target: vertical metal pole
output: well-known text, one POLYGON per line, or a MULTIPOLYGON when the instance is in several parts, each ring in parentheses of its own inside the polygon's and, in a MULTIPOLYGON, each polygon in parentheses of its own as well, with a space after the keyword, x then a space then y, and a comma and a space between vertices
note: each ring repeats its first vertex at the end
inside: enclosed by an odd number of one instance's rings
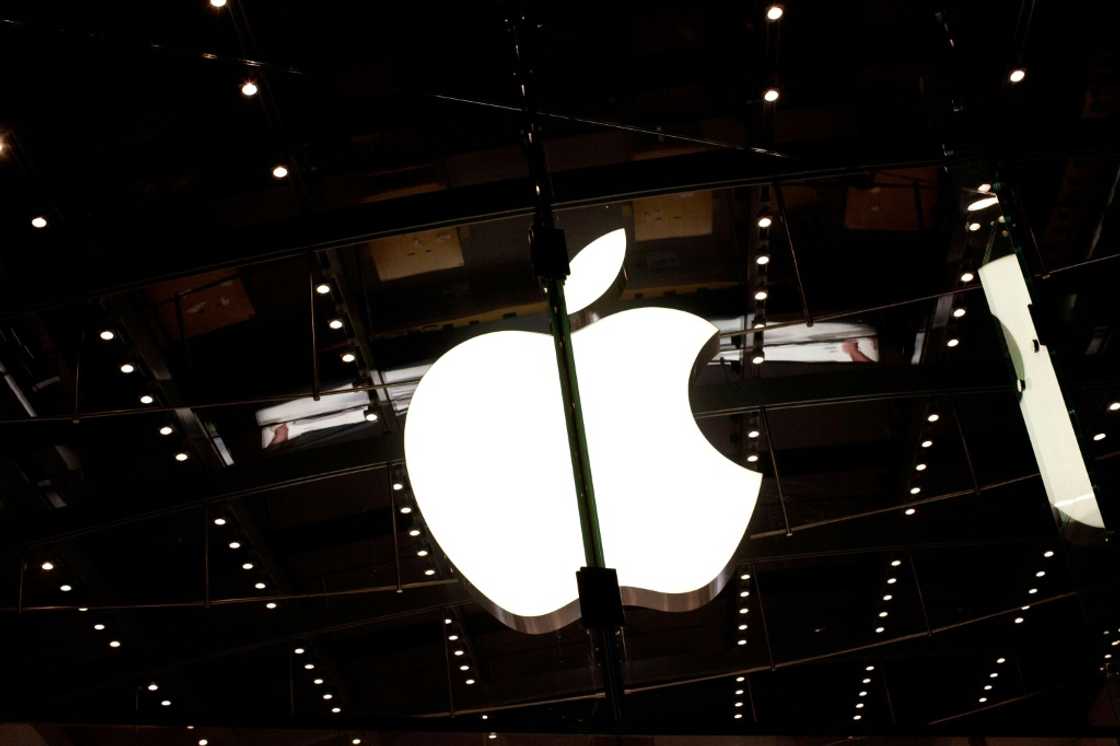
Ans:
POLYGON ((932 637, 932 629, 930 620, 915 562, 911 552, 907 552, 907 556, 914 580, 920 606, 928 637, 932 637))
POLYGON ((391 517, 396 589, 396 593, 402 593, 401 568, 398 533, 397 516, 396 492, 393 488, 393 471, 391 468, 386 471, 389 482, 389 489, 391 501, 391 517))
POLYGON ((768 656, 769 665, 771 670, 775 670, 775 662, 765 614, 764 599, 761 588, 760 579, 757 567, 752 565, 752 573, 755 583, 755 588, 758 599, 759 612, 768 656))
POLYGON ((449 654, 447 635, 445 631, 445 626, 442 622, 439 626, 439 631, 444 654, 448 699, 448 710, 451 717, 455 716, 453 685, 451 671, 450 652, 449 654))
POLYGON ((24 587, 26 568, 27 564, 25 559, 21 557, 19 561, 19 570, 17 584, 17 614, 22 614, 24 602, 24 587))
POLYGON ((753 722, 758 723, 758 717, 755 700, 753 696, 753 688, 750 673, 746 673, 745 678, 746 688, 751 709, 752 717, 753 722))
POLYGON ((312 383, 312 399, 317 402, 320 398, 320 382, 319 361, 317 341, 317 332, 315 274, 313 263, 313 254, 309 253, 308 260, 309 268, 308 272, 310 337, 311 341, 312 383))
POLYGON ((767 445, 782 513, 786 536, 792 536, 792 531, 789 519, 779 470, 771 434, 770 424, 765 407, 760 407, 760 412, 761 422, 766 435, 767 445))
POLYGON ((968 447, 968 440, 964 434, 964 426, 961 422, 961 417, 959 412, 957 412, 957 403, 955 399, 948 404, 953 413, 953 421, 957 423, 957 432, 961 437, 961 450, 964 451, 964 461, 968 468, 968 475, 972 482, 972 490, 974 494, 980 495, 980 483, 976 476, 976 468, 972 461, 972 452, 968 447))
POLYGON ((81 372, 81 360, 85 339, 85 332, 84 327, 80 333, 79 343, 75 357, 74 407, 73 408, 73 421, 76 425, 80 420, 80 394, 81 372))
POLYGON ((209 562, 210 554, 210 523, 209 512, 207 508, 203 507, 202 512, 204 520, 203 553, 204 608, 209 608, 211 600, 209 562))
POLYGON ((880 672, 886 701, 892 725, 897 725, 897 720, 889 685, 887 677, 887 670, 884 663, 880 672))
POLYGON ((813 326, 814 322, 810 311, 800 270, 798 257, 786 208, 783 192, 780 185, 775 182, 773 187, 781 221, 784 227, 789 248, 796 281, 800 295, 804 319, 806 326, 813 326))

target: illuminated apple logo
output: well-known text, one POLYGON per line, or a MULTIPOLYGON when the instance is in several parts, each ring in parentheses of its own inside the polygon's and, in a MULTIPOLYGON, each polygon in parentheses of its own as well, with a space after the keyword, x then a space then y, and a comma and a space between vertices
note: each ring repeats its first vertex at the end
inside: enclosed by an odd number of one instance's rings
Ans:
MULTIPOLYGON (((550 335, 505 330, 470 338, 443 355, 422 378, 410 404, 404 435, 406 461, 415 498, 434 538, 465 579, 485 598, 492 613, 509 626, 529 632, 550 632, 579 618, 576 571, 585 564, 559 379, 550 335)), ((712 340, 718 329, 700 317, 668 308, 640 308, 612 314, 572 334, 606 565, 616 569, 624 603, 665 610, 689 610, 705 604, 721 590, 757 500, 761 476, 734 463, 714 449, 698 428, 690 406, 688 388, 699 352, 712 340)), ((587 306, 613 284, 625 258, 626 233, 620 228, 593 241, 573 259, 565 290, 570 314, 587 306)))

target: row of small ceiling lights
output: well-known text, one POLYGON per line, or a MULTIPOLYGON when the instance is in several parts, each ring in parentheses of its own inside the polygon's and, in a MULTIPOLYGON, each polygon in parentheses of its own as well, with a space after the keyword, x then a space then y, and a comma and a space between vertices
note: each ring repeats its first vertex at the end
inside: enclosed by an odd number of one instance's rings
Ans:
MULTIPOLYGON (((921 436, 919 446, 922 452, 928 452, 934 445, 933 439, 929 437, 932 426, 940 421, 941 415, 936 412, 930 412, 926 418, 927 426, 921 436)), ((929 464, 925 457, 919 455, 914 466, 914 472, 919 475, 928 471, 929 464)), ((922 491, 921 485, 917 483, 919 477, 915 476, 910 480, 909 495, 916 498, 922 491)), ((914 516, 918 510, 914 507, 910 506, 903 510, 905 516, 914 516)), ((891 565, 897 567, 897 559, 891 565)))
POLYGON ((860 686, 857 696, 857 700, 854 706, 856 711, 852 718, 855 722, 863 719, 866 706, 865 699, 869 696, 869 691, 865 687, 873 681, 868 674, 873 673, 876 667, 872 664, 867 664, 864 669, 865 674, 861 679, 860 686))
MULTIPOLYGON (((314 687, 327 687, 320 696, 322 701, 328 703, 332 714, 339 714, 343 711, 341 707, 335 700, 335 696, 333 692, 329 691, 329 687, 321 674, 314 673, 317 668, 316 664, 311 660, 307 660, 302 664, 302 668, 312 677, 311 682, 314 687)), ((292 651, 294 655, 301 658, 309 653, 304 646, 297 646, 292 651)), ((352 743, 360 743, 360 740, 356 740, 352 743)))
MULTIPOLYGON (((739 574, 738 606, 735 618, 736 630, 736 644, 740 649, 748 645, 748 629, 747 616, 750 612, 748 600, 751 596, 750 584, 752 577, 749 571, 739 574)), ((745 688, 745 676, 736 676, 733 691, 733 702, 732 717, 736 720, 743 720, 743 715, 745 688)), ((757 438, 757 430, 752 430, 754 437, 757 438)))
MULTIPOLYGON (((248 556, 246 549, 241 565, 241 569, 246 572, 251 572, 257 569, 255 564, 248 556)), ((234 552, 243 550, 242 542, 236 538, 228 540, 227 545, 228 549, 234 552)), ((219 528, 223 528, 229 525, 229 520, 225 517, 220 515, 213 518, 213 525, 219 528)), ((269 587, 264 580, 258 580, 254 582, 254 589, 258 591, 264 591, 269 587)), ((277 603, 274 601, 269 601, 264 605, 267 610, 274 610, 277 608, 277 603)))

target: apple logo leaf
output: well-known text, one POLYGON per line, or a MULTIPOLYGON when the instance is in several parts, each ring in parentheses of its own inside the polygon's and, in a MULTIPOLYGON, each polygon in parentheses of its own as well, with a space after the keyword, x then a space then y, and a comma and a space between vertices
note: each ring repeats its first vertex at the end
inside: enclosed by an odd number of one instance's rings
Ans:
MULTIPOLYGON (((575 573, 585 563, 558 372, 551 335, 518 331, 498 331, 469 338, 440 357, 419 382, 408 411, 404 432, 405 458, 415 499, 433 538, 492 615, 513 628, 538 634, 561 628, 580 617, 575 573)), ((726 458, 708 442, 691 411, 689 387, 697 361, 719 330, 705 319, 673 308, 643 307, 613 313, 572 333, 572 339, 606 563, 617 571, 624 603, 669 611, 695 609, 711 600, 724 586, 757 499, 762 476, 726 458)), ((594 241, 572 260, 569 284, 574 312, 594 301, 613 283, 625 256, 625 232, 617 229, 594 241)))
POLYGON ((622 269, 626 253, 626 230, 621 228, 605 234, 596 239, 583 248, 569 263, 570 275, 565 281, 565 297, 568 313, 572 315, 589 306, 602 296, 613 284, 622 269))

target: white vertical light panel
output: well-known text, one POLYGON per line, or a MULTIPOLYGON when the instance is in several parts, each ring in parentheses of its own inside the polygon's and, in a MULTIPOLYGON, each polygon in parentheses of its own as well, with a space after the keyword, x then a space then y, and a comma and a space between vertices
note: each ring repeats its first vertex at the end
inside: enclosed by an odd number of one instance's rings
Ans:
POLYGON ((991 311, 1001 324, 1021 385, 1020 407, 1049 501, 1054 508, 1070 519, 1092 527, 1103 528, 1104 524, 1087 470, 1047 348, 1040 343, 1029 309, 1031 298, 1016 256, 1009 255, 986 264, 979 269, 979 276, 991 311))

